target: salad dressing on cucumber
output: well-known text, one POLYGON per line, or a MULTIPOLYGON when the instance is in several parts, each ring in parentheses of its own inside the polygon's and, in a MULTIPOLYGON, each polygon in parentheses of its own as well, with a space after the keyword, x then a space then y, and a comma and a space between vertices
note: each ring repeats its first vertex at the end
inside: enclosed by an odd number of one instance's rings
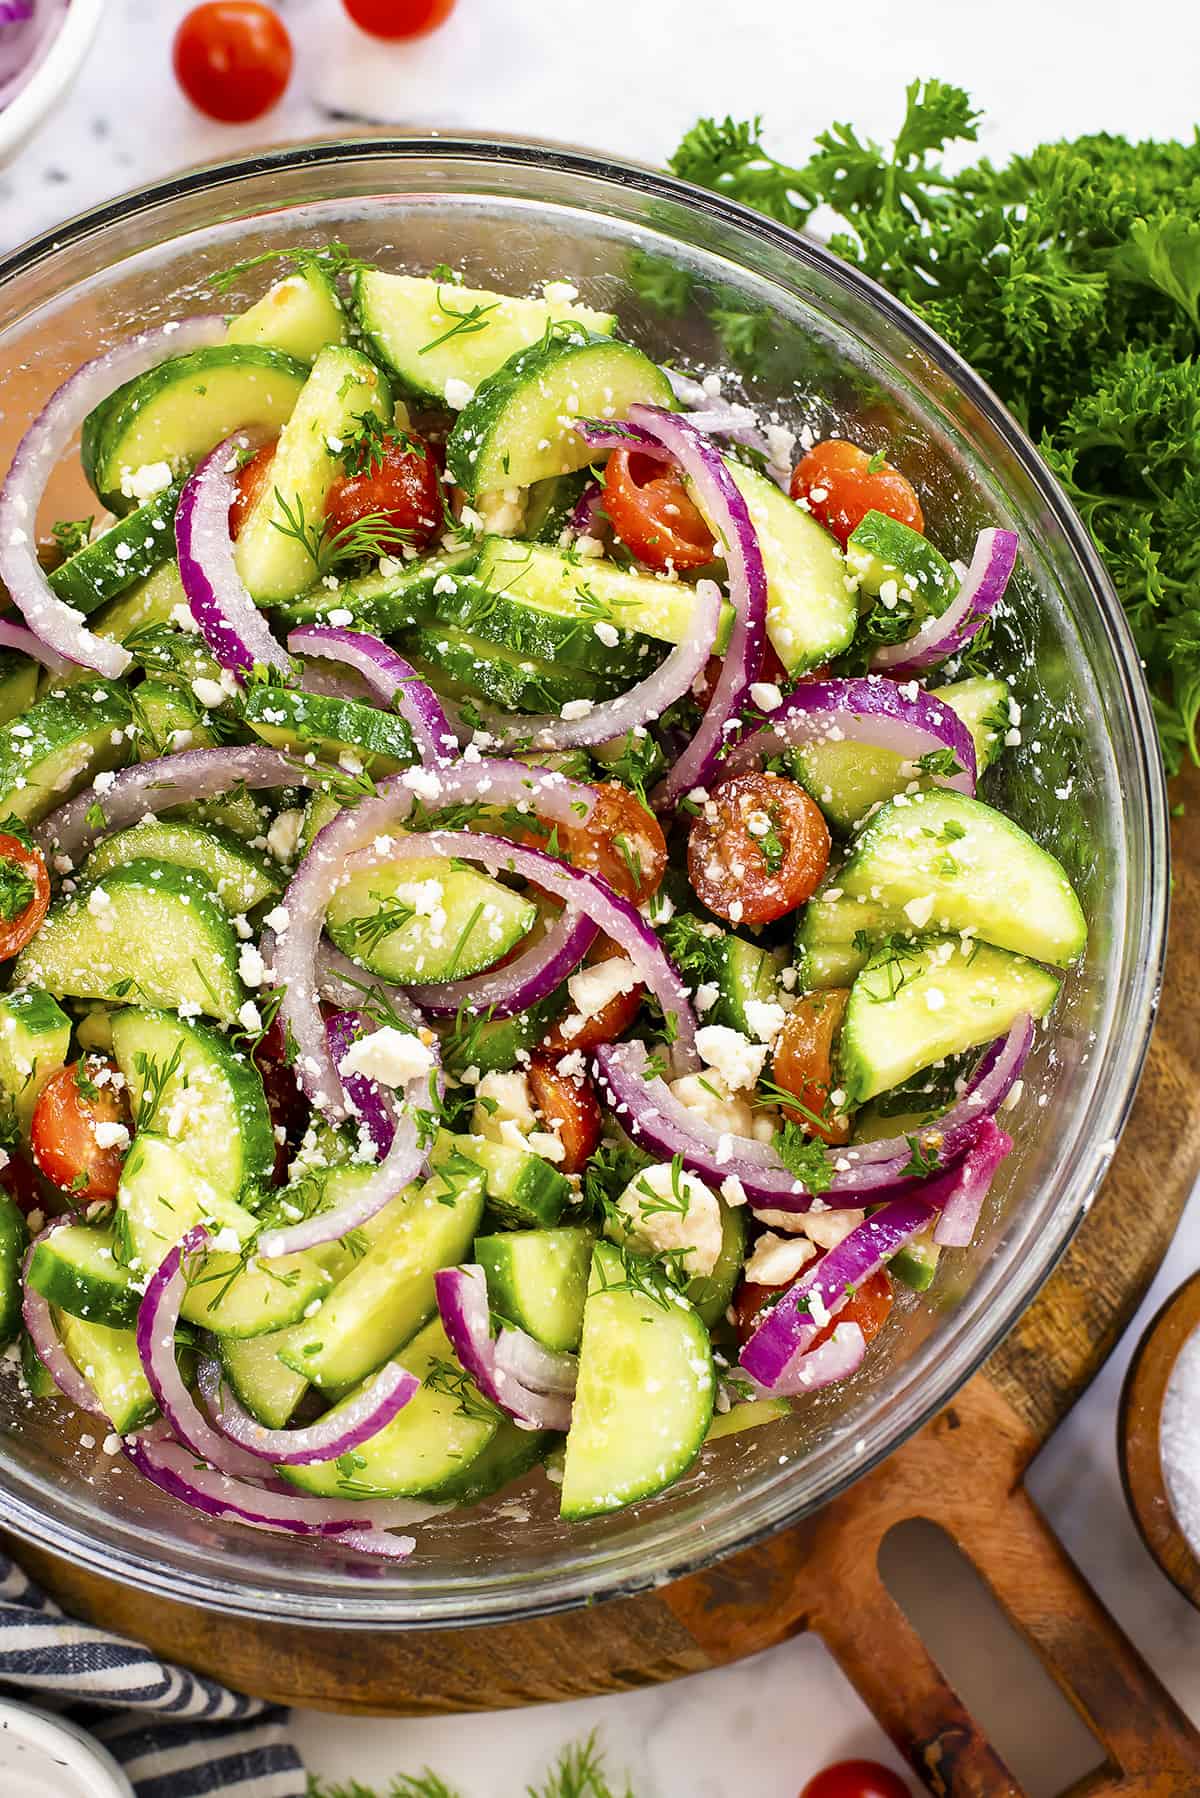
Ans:
POLYGON ((1020 694, 987 667, 986 623, 1008 595, 1020 545, 999 520, 968 544, 927 535, 920 494, 878 447, 829 438, 790 462, 791 434, 649 357, 567 281, 519 296, 467 286, 454 272, 375 269, 334 247, 303 251, 246 311, 150 329, 79 369, 31 422, 0 491, 0 579, 11 598, 0 662, 0 1112, 8 1162, 0 1204, 0 1322, 29 1400, 101 1418, 140 1476, 204 1513, 400 1561, 418 1549, 425 1515, 478 1504, 541 1468, 577 1527, 691 1477, 708 1442, 777 1423, 888 1352, 889 1314, 955 1274, 1028 1107, 1022 1072, 1086 943, 1086 920, 1061 864, 990 801, 988 771, 1020 734, 1020 694), (35 555, 30 532, 47 479, 78 431, 95 517, 56 525, 54 552, 35 555))

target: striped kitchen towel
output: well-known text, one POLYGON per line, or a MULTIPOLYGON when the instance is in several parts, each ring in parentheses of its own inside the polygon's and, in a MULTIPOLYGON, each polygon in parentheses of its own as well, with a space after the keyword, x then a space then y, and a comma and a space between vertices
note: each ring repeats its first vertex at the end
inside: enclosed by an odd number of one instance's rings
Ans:
POLYGON ((69 1717, 89 1730, 122 1765, 139 1798, 304 1798, 308 1784, 298 1755, 287 1738, 285 1710, 233 1693, 213 1682, 162 1661, 141 1645, 65 1615, 15 1564, 0 1555, 0 1690, 69 1717))

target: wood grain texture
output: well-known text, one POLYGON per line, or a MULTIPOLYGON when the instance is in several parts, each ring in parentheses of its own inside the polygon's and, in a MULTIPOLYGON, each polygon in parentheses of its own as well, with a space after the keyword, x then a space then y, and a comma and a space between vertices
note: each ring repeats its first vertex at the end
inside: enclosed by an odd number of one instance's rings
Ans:
POLYGON ((1131 1362, 1122 1393, 1118 1427, 1119 1457, 1124 1487, 1134 1520, 1151 1555, 1184 1596, 1200 1609, 1200 1562, 1177 1525, 1170 1505, 1160 1456, 1160 1426, 1164 1399, 1171 1373, 1184 1342, 1200 1327, 1200 1274, 1196 1274, 1174 1293, 1148 1327, 1131 1362))
POLYGON ((1108 1750, 1108 1766, 1075 1788, 1071 1798, 1195 1798, 1200 1791, 1200 1739, 1092 1593, 1022 1490, 1029 1461, 1101 1366, 1160 1264, 1200 1165, 1200 1113, 1194 1070, 1200 1063, 1200 1013, 1191 948, 1200 937, 1200 777, 1193 772, 1180 784, 1190 809, 1178 822, 1169 978, 1142 1088, 1109 1178, 1059 1268, 993 1359, 921 1433, 815 1517, 664 1591, 506 1628, 417 1634, 343 1633, 225 1618, 118 1587, 21 1544, 11 1546, 65 1605, 90 1618, 139 1636, 162 1653, 265 1696, 338 1711, 410 1715, 507 1706, 630 1689, 735 1660, 810 1628, 816 1629, 931 1791, 945 1798, 1021 1798, 1019 1789, 879 1581, 875 1557, 887 1530, 910 1517, 930 1517, 954 1537, 1108 1750))

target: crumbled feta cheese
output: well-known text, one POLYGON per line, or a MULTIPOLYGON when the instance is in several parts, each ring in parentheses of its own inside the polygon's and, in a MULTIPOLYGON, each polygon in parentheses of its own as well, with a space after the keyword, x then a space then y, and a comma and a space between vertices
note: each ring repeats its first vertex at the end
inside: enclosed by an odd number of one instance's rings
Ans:
POLYGON ((931 919, 936 901, 935 896, 931 893, 911 899, 903 907, 903 911, 916 930, 924 929, 931 919))
POLYGON ((560 714, 564 721, 577 721, 587 717, 594 708, 594 703, 591 699, 582 698, 569 701, 562 706, 560 714))
POLYGON ((267 833, 267 846, 270 853, 281 863, 288 863, 295 857, 304 824, 304 812, 299 808, 290 808, 280 813, 273 821, 267 833))
POLYGON ((686 1256, 687 1273, 703 1277, 711 1273, 721 1253, 723 1230, 720 1207, 714 1194, 695 1176, 670 1163, 652 1165, 630 1181, 618 1201, 618 1208, 628 1221, 627 1237, 657 1253, 682 1251, 686 1256))
POLYGON ((695 1009, 701 1015, 707 1014, 717 1003, 720 997, 720 988, 716 982, 703 982, 696 988, 694 997, 695 1009))
POLYGON ((254 1001, 248 999, 242 1005, 237 1013, 238 1021, 244 1030, 250 1033, 256 1033, 262 1029, 262 1019, 258 1008, 254 1001))
POLYGON ((278 936, 282 936, 287 932, 290 922, 290 914, 285 906, 279 905, 267 914, 264 920, 265 926, 271 929, 278 936))
POLYGON ((143 465, 136 469, 122 468, 120 486, 123 497, 141 502, 145 502, 171 485, 173 474, 170 465, 165 460, 143 465))
POLYGON ((744 1001, 743 1010, 750 1034, 756 1042, 770 1044, 777 1038, 784 1026, 786 1015, 783 1007, 777 1001, 754 999, 744 1001))
POLYGON ((452 410, 461 411, 474 396, 474 388, 465 381, 457 377, 447 377, 444 386, 444 396, 447 406, 452 410))
POLYGON ((829 1209, 819 1212, 812 1210, 802 1216, 801 1222, 805 1234, 821 1251, 828 1251, 838 1246, 850 1232, 864 1221, 865 1213, 862 1209, 829 1209))
POLYGON ((387 1086, 395 1088, 426 1077, 435 1064, 433 1052, 414 1034, 388 1025, 358 1039, 341 1058, 338 1069, 343 1075, 358 1074, 387 1086))
POLYGON ((472 1117, 472 1132, 493 1141, 503 1142, 511 1138, 512 1130, 505 1134, 505 1125, 514 1127, 520 1147, 524 1139, 539 1127, 526 1077, 520 1071, 487 1073, 477 1084, 476 1101, 472 1117))
POLYGON ((696 1047, 705 1064, 716 1069, 731 1090, 737 1091, 754 1085, 760 1076, 767 1052, 766 1044, 752 1042, 739 1032, 727 1026, 707 1025, 697 1032, 696 1047))
POLYGON ((729 1175, 723 1180, 720 1190, 722 1197, 729 1206, 738 1208, 747 1205, 747 1195, 740 1179, 734 1175, 729 1175))
POLYGON ((217 680, 201 676, 192 680, 191 689, 198 702, 207 710, 215 709, 221 705, 225 696, 222 688, 217 680))
POLYGON ((519 487, 500 490, 489 490, 478 496, 477 507, 485 531, 490 534, 509 536, 519 533, 524 524, 527 492, 519 487))
POLYGON ((116 1121, 98 1121, 93 1126, 92 1132, 98 1147, 102 1149, 117 1148, 123 1150, 128 1147, 130 1140, 130 1132, 124 1124, 116 1121))
POLYGON ((572 283, 562 280, 555 280, 544 283, 542 291, 544 300, 551 305, 567 305, 578 298, 578 290, 572 283))
POLYGON ((749 690, 750 700, 764 712, 770 712, 778 708, 782 703, 783 693, 777 683, 760 681, 751 684, 749 690))
POLYGON ((939 987, 930 987, 925 994, 925 1005, 932 1013, 944 1008, 946 1001, 944 992, 939 987))
POLYGON ((770 1286, 782 1286, 791 1282, 809 1261, 815 1258, 816 1250, 805 1237, 781 1237, 768 1231, 760 1237, 744 1268, 744 1278, 752 1283, 770 1286))
POLYGON ((332 609, 328 614, 327 621, 330 626, 337 628, 344 628, 353 624, 354 613, 350 609, 343 607, 332 609))
POLYGON ((615 648, 619 641, 619 633, 616 627, 610 622, 602 620, 594 623, 593 630, 598 640, 607 648, 615 648))
POLYGON ((632 962, 626 957, 616 957, 582 968, 569 978, 567 984, 575 1011, 562 1021, 561 1032, 568 1042, 579 1032, 586 1020, 600 1014, 613 999, 631 991, 640 984, 640 975, 632 962))

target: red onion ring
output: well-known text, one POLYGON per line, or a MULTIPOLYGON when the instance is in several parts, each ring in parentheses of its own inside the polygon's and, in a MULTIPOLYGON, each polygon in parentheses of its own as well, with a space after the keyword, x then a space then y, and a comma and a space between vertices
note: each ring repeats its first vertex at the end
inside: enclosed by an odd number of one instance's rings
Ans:
POLYGON ((309 624, 293 630, 287 638, 287 648, 292 654, 316 656, 344 663, 364 678, 376 698, 408 723, 423 763, 445 762, 458 754, 458 740, 438 697, 407 660, 372 633, 327 625, 309 624))
POLYGON ((837 1323, 827 1342, 796 1357, 789 1373, 783 1375, 769 1391, 761 1389, 767 1397, 800 1397, 851 1377, 861 1365, 866 1355, 867 1343, 860 1327, 852 1321, 837 1323))
POLYGON ((510 1416, 520 1428, 567 1431, 571 1418, 571 1400, 562 1393, 536 1392, 524 1386, 498 1364, 495 1345, 490 1335, 490 1310, 484 1269, 476 1265, 441 1270, 434 1276, 438 1307, 448 1340, 462 1366, 484 1396, 510 1416))
POLYGON ((552 1351, 522 1329, 505 1325, 500 1330, 495 1343, 495 1363, 498 1370, 532 1392, 573 1396, 577 1387, 579 1363, 576 1355, 565 1352, 552 1351))
POLYGON ((330 782, 330 771, 264 745, 248 745, 190 750, 119 770, 101 798, 89 787, 52 813, 35 830, 42 848, 58 850, 76 861, 100 837, 137 823, 149 813, 158 813, 178 805, 220 797, 237 784, 257 790, 295 785, 318 790, 330 782), (104 822, 95 822, 97 805, 104 822))
POLYGON ((218 1472, 234 1477, 259 1471, 253 1459, 211 1428, 186 1387, 177 1363, 175 1337, 181 1306, 189 1285, 185 1257, 202 1255, 210 1244, 210 1232, 201 1224, 189 1230, 169 1251, 149 1281, 139 1307, 136 1326, 136 1343, 142 1366, 158 1407, 177 1438, 195 1456, 210 1463, 218 1472))
POLYGON ((972 559, 958 592, 944 612, 926 619, 913 635, 900 643, 879 647, 871 657, 871 667, 876 670, 908 674, 918 673, 957 654, 979 631, 1004 595, 1015 566, 1019 545, 1018 534, 1005 529, 987 528, 979 533, 972 559))
POLYGON ((167 1494, 211 1518, 228 1518, 267 1532, 329 1538, 342 1546, 390 1558, 405 1559, 415 1550, 412 1537, 390 1537, 385 1531, 431 1515, 439 1507, 403 1506, 360 1501, 337 1502, 249 1483, 197 1464, 191 1451, 177 1442, 153 1440, 142 1433, 125 1439, 124 1452, 140 1473, 167 1494))
POLYGON ((61 674, 74 665, 65 657, 52 650, 25 625, 19 625, 3 617, 0 621, 0 647, 18 651, 38 662, 52 674, 61 674))
POLYGON ((790 1386, 795 1367, 826 1322, 845 1305, 848 1287, 862 1285, 935 1217, 935 1207, 923 1197, 900 1197, 865 1219, 834 1248, 804 1271, 778 1302, 766 1311, 743 1347, 740 1364, 744 1372, 769 1394, 790 1386))
POLYGON ((567 521, 566 530, 571 537, 587 536, 596 537, 603 522, 598 516, 603 507, 604 489, 598 481, 593 479, 588 481, 575 504, 567 521))
POLYGON ((597 926, 574 909, 566 908, 534 944, 513 960, 480 975, 448 983, 412 985, 407 989, 408 997, 429 1017, 455 1017, 465 1006, 473 1015, 506 1018, 522 1013, 552 994, 579 965, 599 934, 597 926))
POLYGON ((560 714, 526 715, 496 711, 482 706, 476 707, 484 728, 502 748, 529 747, 541 750, 563 750, 589 747, 624 737, 633 729, 660 718, 667 709, 690 690, 694 681, 704 670, 718 633, 722 608, 721 594, 715 582, 704 580, 695 585, 696 605, 688 640, 674 647, 660 665, 646 678, 616 698, 591 704, 583 717, 567 719, 560 714))
POLYGON ((303 1428, 269 1429, 247 1412, 224 1382, 219 1362, 206 1356, 198 1365, 198 1384, 221 1434, 247 1455, 281 1466, 327 1462, 355 1449, 385 1428, 421 1388, 421 1381, 395 1361, 387 1363, 347 1409, 334 1416, 328 1415, 303 1428))
POLYGON ((296 671, 290 657, 276 639, 238 573, 229 523, 230 508, 237 494, 238 452, 262 442, 262 434, 242 431, 227 438, 201 460, 183 489, 175 519, 175 535, 180 576, 190 609, 211 652, 223 666, 244 677, 256 664, 273 667, 291 681, 296 671))
POLYGON ((61 1394, 79 1409, 109 1421, 105 1410, 89 1381, 74 1365, 60 1339, 49 1304, 33 1287, 29 1278, 30 1264, 36 1247, 57 1229, 76 1220, 71 1214, 53 1220, 31 1241, 22 1267, 22 1319, 35 1353, 61 1394))
POLYGON ((342 1072, 341 1063, 355 1042, 375 1027, 361 1011, 350 1009, 333 1014, 326 1019, 327 1040, 345 1092, 356 1116, 369 1135, 379 1156, 386 1157, 395 1138, 394 1108, 376 1081, 359 1074, 342 1072))
POLYGON ((121 675, 132 661, 128 650, 89 631, 77 610, 58 600, 37 560, 36 521, 40 502, 51 473, 89 413, 119 387, 174 355, 224 340, 225 319, 211 315, 170 323, 143 333, 85 363, 59 387, 20 440, 0 493, 0 580, 36 636, 54 653, 113 679, 121 675))
POLYGON ((874 674, 865 678, 801 681, 762 725, 736 741, 723 761, 729 776, 741 773, 782 749, 812 743, 847 741, 890 750, 915 765, 926 753, 950 750, 959 766, 955 772, 933 776, 937 784, 973 796, 976 788, 976 756, 972 735, 951 708, 918 688, 905 689, 895 682, 874 674))
POLYGON ((317 835, 283 896, 290 926, 275 941, 274 958, 276 982, 285 988, 279 1016, 291 1028, 298 1050, 297 1077, 308 1098, 333 1118, 346 1116, 345 1096, 328 1048, 314 984, 314 966, 329 901, 343 877, 347 855, 405 825, 418 793, 431 809, 472 802, 521 806, 553 823, 576 826, 585 822, 595 803, 595 790, 560 774, 510 761, 483 761, 482 757, 435 770, 410 769, 381 781, 376 794, 337 814, 317 835))
POLYGON ((990 1117, 980 1120, 974 1141, 958 1166, 955 1187, 944 1203, 934 1233, 934 1242, 943 1247, 965 1247, 971 1242, 983 1204, 999 1166, 1013 1146, 1012 1139, 990 1117))

